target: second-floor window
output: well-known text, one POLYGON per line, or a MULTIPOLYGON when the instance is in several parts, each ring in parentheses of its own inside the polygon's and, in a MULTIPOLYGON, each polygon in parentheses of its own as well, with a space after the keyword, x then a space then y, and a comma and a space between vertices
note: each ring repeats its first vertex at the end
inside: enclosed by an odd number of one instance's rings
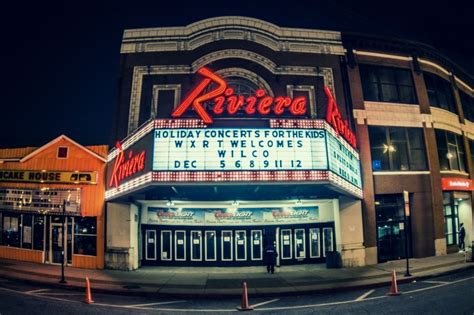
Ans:
POLYGON ((367 65, 360 65, 360 72, 362 83, 364 96, 364 100, 371 101, 401 103, 416 104, 417 100, 411 72, 411 70, 391 67, 367 65))
POLYGON ((436 131, 436 139, 437 143, 440 166, 440 170, 451 170, 464 172, 466 171, 465 164, 465 152, 462 138, 461 136, 451 132, 437 129, 436 131))
POLYGON ((457 114, 453 93, 452 87, 450 82, 434 74, 428 72, 424 72, 424 78, 429 99, 430 106, 437 107, 457 114))
POLYGON ((468 121, 474 122, 474 97, 472 97, 460 90, 459 89, 460 98, 462 105, 463 110, 465 119, 470 120, 468 121))
POLYGON ((369 126, 369 132, 373 170, 376 171, 392 171, 427 170, 426 156, 423 133, 421 128, 380 127, 376 126, 369 126))

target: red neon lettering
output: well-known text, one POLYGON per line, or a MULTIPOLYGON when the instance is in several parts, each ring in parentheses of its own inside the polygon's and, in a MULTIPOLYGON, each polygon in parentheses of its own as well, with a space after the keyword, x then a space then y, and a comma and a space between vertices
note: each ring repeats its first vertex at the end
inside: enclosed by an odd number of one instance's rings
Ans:
POLYGON ((341 135, 355 148, 357 147, 356 137, 352 130, 350 130, 349 125, 347 120, 343 120, 337 104, 329 88, 326 85, 324 89, 326 95, 328 99, 327 108, 326 121, 333 126, 337 133, 341 135))
POLYGON ((198 69, 198 73, 206 77, 190 94, 176 110, 172 113, 172 117, 179 117, 186 111, 189 106, 193 107, 204 122, 209 124, 213 122, 212 118, 208 114, 204 108, 202 107, 201 103, 205 101, 210 100, 222 94, 226 89, 227 85, 225 81, 221 78, 205 68, 198 69), (198 97, 198 96, 212 81, 219 85, 215 89, 198 97))
POLYGON ((125 162, 125 156, 124 152, 120 143, 117 143, 116 146, 119 151, 114 164, 112 172, 110 181, 109 182, 109 186, 118 188, 120 184, 124 179, 133 175, 145 168, 145 157, 146 153, 147 152, 143 151, 139 154, 133 155, 133 151, 129 151, 128 158, 125 162))
POLYGON ((221 115, 225 111, 231 115, 236 114, 240 109, 244 110, 246 114, 252 115, 257 112, 262 115, 268 115, 272 110, 277 115, 282 115, 287 107, 291 115, 306 115, 306 103, 307 101, 305 97, 297 97, 293 99, 286 97, 278 97, 266 96, 265 90, 261 89, 256 90, 254 96, 249 96, 245 98, 241 95, 234 95, 234 88, 227 87, 227 83, 217 75, 205 68, 201 68, 197 72, 205 77, 191 92, 188 96, 176 109, 172 114, 173 118, 181 117, 189 107, 193 107, 199 116, 205 123, 210 124, 213 120, 202 105, 206 101, 214 100, 214 107, 212 111, 215 115, 221 115), (217 84, 216 88, 200 96, 204 91, 212 82, 217 84))

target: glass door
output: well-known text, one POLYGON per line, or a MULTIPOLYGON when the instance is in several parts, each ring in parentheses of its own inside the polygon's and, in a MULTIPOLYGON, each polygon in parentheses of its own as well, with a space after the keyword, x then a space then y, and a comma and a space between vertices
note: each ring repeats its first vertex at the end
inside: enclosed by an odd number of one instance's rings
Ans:
POLYGON ((222 255, 222 261, 231 261, 233 260, 232 241, 232 231, 222 231, 221 243, 222 245, 221 251, 222 255))
POLYGON ((161 260, 164 261, 171 261, 172 259, 172 235, 171 231, 167 230, 163 231, 161 231, 161 260))
POLYGON ((262 260, 263 253, 262 238, 262 231, 260 230, 252 230, 251 232, 252 238, 251 243, 252 241, 251 248, 252 248, 251 255, 251 259, 254 260, 262 260))
POLYGON ((235 246, 236 260, 239 261, 243 261, 247 260, 246 235, 246 231, 244 230, 240 230, 242 231, 236 231, 235 234, 235 246))
POLYGON ((294 232, 294 237, 295 255, 295 259, 304 259, 306 258, 305 237, 305 230, 303 229, 295 229, 294 232))
POLYGON ((320 256, 320 243, 319 238, 320 229, 318 228, 312 228, 308 231, 310 231, 310 241, 309 239, 310 245, 310 258, 319 258, 320 256))
POLYGON ((333 228, 331 227, 326 227, 324 228, 323 229, 323 257, 326 257, 326 255, 329 251, 330 252, 334 251, 333 242, 333 228))
POLYGON ((145 259, 148 260, 156 260, 156 231, 154 230, 146 230, 146 240, 145 255, 145 259))
POLYGON ((66 252, 66 244, 65 239, 62 228, 62 224, 51 224, 50 235, 50 249, 51 247, 50 256, 50 262, 54 264, 62 264, 63 251, 66 252))
POLYGON ((405 258, 405 242, 403 230, 405 229, 404 222, 390 222, 380 223, 380 221, 377 225, 378 254, 379 262, 396 259, 405 258))
POLYGON ((283 260, 292 258, 292 236, 291 229, 281 229, 280 236, 281 234, 281 241, 280 239, 281 249, 281 257, 283 260))
POLYGON ((191 250, 191 260, 194 261, 201 261, 202 259, 202 235, 201 231, 191 231, 191 246, 190 244, 191 250))
POLYGON ((216 261, 217 256, 216 253, 216 232, 214 231, 205 231, 205 260, 208 261, 216 261))
POLYGON ((185 261, 186 259, 186 238, 185 231, 175 231, 175 260, 178 261, 185 261))

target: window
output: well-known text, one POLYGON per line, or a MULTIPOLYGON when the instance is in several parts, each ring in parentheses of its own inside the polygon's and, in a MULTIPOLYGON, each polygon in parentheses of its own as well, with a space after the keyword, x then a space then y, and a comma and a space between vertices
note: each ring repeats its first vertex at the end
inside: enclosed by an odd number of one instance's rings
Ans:
POLYGON ((426 157, 423 133, 421 128, 378 127, 370 126, 369 133, 373 166, 373 171, 396 171, 423 170, 427 169, 426 157))
POLYGON ((34 237, 33 244, 33 249, 38 250, 43 250, 44 248, 44 237, 45 217, 43 216, 34 216, 33 239, 34 237))
POLYGON ((452 170, 464 172, 466 171, 465 166, 465 157, 463 141, 461 136, 454 133, 442 130, 435 130, 436 134, 436 139, 437 143, 440 166, 440 170, 452 170))
POLYGON ((74 242, 74 254, 85 255, 89 255, 96 256, 96 217, 80 217, 75 219, 74 242))
POLYGON ((66 159, 68 156, 68 147, 58 147, 57 156, 57 158, 61 158, 66 159))
POLYGON ((3 220, 2 241, 2 245, 14 247, 20 247, 20 223, 21 217, 18 215, 9 214, 7 215, 3 215, 3 220))
POLYGON ((21 225, 22 229, 22 243, 21 241, 22 248, 28 249, 32 249, 33 245, 33 216, 29 214, 25 214, 23 215, 22 216, 22 221, 21 225))
POLYGON ((364 100, 371 101, 401 103, 416 104, 417 100, 411 72, 410 70, 398 68, 367 65, 360 65, 360 72, 363 88, 364 100))
POLYGON ((437 107, 457 114, 451 83, 434 74, 428 72, 424 72, 425 83, 428 94, 430 106, 437 107))
POLYGON ((459 90, 460 98, 462 105, 463 110, 465 119, 469 120, 474 123, 474 97, 472 97, 467 94, 461 90, 459 90))
POLYGON ((455 199, 452 192, 446 192, 443 194, 444 216, 444 228, 447 245, 454 245, 458 243, 458 237, 457 232, 459 228, 458 208, 459 200, 455 199))

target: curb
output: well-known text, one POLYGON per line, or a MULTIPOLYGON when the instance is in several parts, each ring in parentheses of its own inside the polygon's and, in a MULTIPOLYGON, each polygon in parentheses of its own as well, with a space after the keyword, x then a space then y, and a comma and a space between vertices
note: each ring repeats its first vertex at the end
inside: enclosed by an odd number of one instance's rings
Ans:
MULTIPOLYGON (((132 296, 153 297, 159 296, 176 297, 183 297, 204 299, 209 298, 226 298, 241 297, 240 289, 236 289, 235 292, 220 292, 216 288, 216 292, 185 292, 181 293, 161 292, 161 288, 157 288, 149 287, 138 284, 134 284, 138 289, 125 289, 126 283, 115 284, 116 288, 109 288, 102 286, 94 287, 94 281, 92 281, 92 291, 95 293, 132 296), (146 291, 139 288, 149 288, 146 291)), ((287 291, 277 292, 258 292, 263 289, 253 288, 249 291, 249 296, 256 297, 267 297, 292 296, 319 293, 325 293, 349 291, 357 289, 366 289, 390 286, 392 280, 387 278, 386 280, 369 283, 364 283, 368 279, 363 279, 345 286, 343 281, 332 284, 333 286, 315 284, 314 288, 298 290, 298 287, 286 287, 287 291), (339 286, 334 286, 334 284, 339 284, 339 286)), ((84 278, 79 281, 71 280, 66 284, 61 284, 52 282, 16 277, 8 275, 0 275, 0 278, 31 284, 40 284, 48 287, 64 289, 74 291, 85 291, 85 286, 84 278)), ((474 269, 474 264, 466 264, 458 268, 450 270, 434 272, 424 275, 417 276, 417 275, 405 278, 399 278, 398 283, 403 284, 435 277, 458 273, 468 270, 474 269)), ((386 276, 381 276, 370 280, 372 280, 384 278, 386 276)))

